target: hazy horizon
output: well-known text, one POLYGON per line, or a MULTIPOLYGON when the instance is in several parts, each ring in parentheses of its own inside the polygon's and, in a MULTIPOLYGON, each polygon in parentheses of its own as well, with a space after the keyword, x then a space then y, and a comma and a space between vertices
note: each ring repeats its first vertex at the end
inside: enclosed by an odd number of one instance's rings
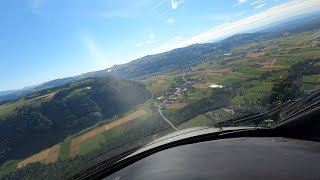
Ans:
POLYGON ((228 37, 232 35, 245 32, 274 23, 274 22, 295 16, 317 11, 320 6, 320 2, 315 0, 304 1, 300 0, 289 1, 285 0, 231 0, 224 2, 213 2, 206 0, 200 3, 192 0, 142 0, 134 2, 128 1, 103 3, 99 2, 101 6, 85 1, 81 4, 62 2, 54 2, 50 0, 35 0, 33 1, 25 1, 17 5, 9 2, 1 4, 7 9, 2 14, 12 17, 3 20, 6 27, 0 31, 0 35, 3 40, 0 45, 2 59, 11 59, 0 62, 0 67, 6 67, 0 74, 1 82, 0 91, 15 90, 30 86, 38 85, 45 82, 109 68, 116 64, 123 64, 146 56, 164 52, 198 43, 214 42, 224 37, 228 37), (194 9, 201 9, 202 14, 196 14, 194 9), (24 31, 17 31, 20 27, 24 31))

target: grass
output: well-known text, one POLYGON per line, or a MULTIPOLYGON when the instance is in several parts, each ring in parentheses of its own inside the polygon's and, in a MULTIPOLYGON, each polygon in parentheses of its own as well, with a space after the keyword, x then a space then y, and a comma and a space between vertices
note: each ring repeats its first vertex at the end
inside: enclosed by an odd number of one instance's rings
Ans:
POLYGON ((244 80, 246 78, 240 77, 229 77, 231 78, 227 78, 225 79, 220 81, 218 84, 225 86, 230 85, 234 83, 240 82, 244 80))
POLYGON ((96 123, 95 125, 88 127, 88 128, 81 131, 71 136, 73 138, 79 137, 80 136, 100 126, 99 125, 100 122, 96 123))
POLYGON ((180 78, 178 77, 171 76, 165 75, 167 76, 159 76, 153 77, 143 81, 146 85, 147 83, 147 90, 153 94, 151 95, 157 95, 162 94, 168 90, 170 88, 171 84, 176 84, 175 78, 180 78))
POLYGON ((21 98, 18 100, 14 102, 10 102, 1 106, 0 107, 0 118, 5 117, 14 113, 16 108, 26 105, 38 106, 43 102, 50 100, 51 99, 46 97, 52 93, 48 93, 48 94, 40 96, 37 96, 30 99, 21 98))
POLYGON ((320 75, 314 75, 310 76, 303 76, 302 78, 304 83, 305 82, 319 82, 320 80, 320 75))
MULTIPOLYGON (((80 144, 80 155, 86 154, 98 148, 110 138, 106 138, 106 133, 112 137, 114 136, 112 135, 118 135, 122 133, 122 126, 124 126, 125 125, 121 125, 98 135, 92 138, 87 140, 80 144)), ((102 121, 104 122, 99 122, 96 124, 78 133, 73 135, 65 140, 65 141, 61 143, 61 147, 59 155, 59 160, 65 160, 69 158, 71 142, 71 139, 74 138, 78 137, 96 128, 102 124, 100 123, 106 123, 106 121, 102 121)), ((150 103, 151 102, 145 102, 147 103, 139 106, 138 105, 138 109, 142 109, 147 108, 150 103)), ((109 123, 123 118, 118 116, 108 120, 109 123)), ((140 117, 136 120, 142 121, 146 120, 148 116, 145 115, 140 117)), ((124 112, 123 117, 124 117, 134 112, 130 111, 125 113, 124 112)), ((134 122, 129 122, 125 124, 133 123, 134 122)))
POLYGON ((147 100, 144 104, 138 105, 136 109, 140 109, 143 110, 148 113, 151 113, 150 107, 151 107, 154 101, 153 99, 148 99, 150 100, 147 100))
POLYGON ((0 168, 0 177, 5 175, 16 169, 17 163, 20 161, 14 160, 9 160, 5 162, 0 168))
POLYGON ((85 93, 88 89, 88 87, 82 87, 84 88, 77 89, 69 93, 67 97, 73 97, 71 96, 81 95, 85 94, 85 93))
POLYGON ((316 90, 314 89, 318 86, 317 85, 309 84, 304 84, 302 88, 302 90, 306 91, 311 90, 316 90))
POLYGON ((62 141, 59 154, 58 160, 67 160, 69 158, 71 143, 71 138, 67 138, 63 143, 62 141))
POLYGON ((101 134, 103 133, 99 134, 93 137, 92 138, 85 141, 80 144, 80 151, 79 155, 83 155, 87 154, 100 147, 105 142, 105 138, 103 134, 101 134))
MULTIPOLYGON (((208 93, 210 96, 211 92, 211 89, 209 88, 203 89, 195 88, 195 92, 193 93, 188 93, 188 100, 185 101, 185 103, 189 103, 188 104, 202 99, 208 97, 208 93)), ((183 98, 183 95, 182 96, 183 98)))
POLYGON ((123 132, 123 128, 120 126, 114 128, 99 134, 85 141, 80 144, 80 150, 79 155, 84 155, 89 153, 99 148, 108 141, 112 140, 113 138, 122 134, 123 132))
POLYGON ((179 129, 184 129, 193 127, 206 126, 211 124, 209 123, 213 121, 203 115, 199 115, 183 123, 179 126, 179 129))
POLYGON ((34 98, 32 99, 26 100, 23 98, 19 99, 18 101, 14 102, 10 102, 0 107, 0 117, 5 117, 14 113, 14 112, 17 107, 21 107, 21 106, 32 103, 34 98))
POLYGON ((247 74, 247 75, 258 76, 262 74, 262 72, 257 70, 259 68, 249 67, 241 67, 239 71, 240 72, 247 74))
POLYGON ((86 79, 88 80, 83 80, 79 82, 77 82, 70 84, 71 89, 73 87, 74 87, 82 85, 89 84, 95 81, 92 79, 86 79))
POLYGON ((261 81, 251 81, 250 84, 254 85, 255 86, 246 90, 248 91, 271 91, 274 83, 273 82, 261 81))
MULTIPOLYGON (((107 119, 103 121, 101 121, 81 131, 71 136, 73 138, 78 137, 100 126, 101 126, 101 122, 103 124, 108 124, 112 122, 116 121, 123 118, 124 117, 125 117, 135 112, 134 110, 130 111, 120 114, 122 115, 120 116, 115 116, 109 119, 107 119)), ((142 104, 137 107, 137 109, 142 109, 147 107, 147 105, 142 104)), ((147 101, 146 103, 148 103, 147 101)), ((148 112, 147 110, 146 112, 148 112)))
POLYGON ((242 100, 243 102, 244 96, 235 96, 231 101, 232 104, 236 104, 237 105, 241 104, 242 100))

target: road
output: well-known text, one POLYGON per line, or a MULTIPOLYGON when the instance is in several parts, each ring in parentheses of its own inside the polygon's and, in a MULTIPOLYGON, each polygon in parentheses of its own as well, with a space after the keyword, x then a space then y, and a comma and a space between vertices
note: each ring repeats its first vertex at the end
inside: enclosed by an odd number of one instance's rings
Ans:
POLYGON ((318 32, 316 32, 310 36, 303 40, 295 44, 297 44, 298 45, 304 42, 309 40, 310 39, 319 35, 320 35, 320 34, 319 30, 318 32))
POLYGON ((189 81, 188 82, 185 78, 185 75, 183 75, 183 80, 187 83, 193 83, 189 81))
POLYGON ((275 58, 272 63, 271 65, 272 67, 275 62, 276 62, 277 58, 275 58))
POLYGON ((169 120, 163 115, 161 110, 159 106, 158 105, 158 109, 160 114, 163 118, 174 130, 178 131, 178 130, 174 125, 174 124, 169 121, 171 120, 169 120))
POLYGON ((221 109, 228 113, 234 114, 234 110, 232 110, 225 108, 223 108, 221 109))

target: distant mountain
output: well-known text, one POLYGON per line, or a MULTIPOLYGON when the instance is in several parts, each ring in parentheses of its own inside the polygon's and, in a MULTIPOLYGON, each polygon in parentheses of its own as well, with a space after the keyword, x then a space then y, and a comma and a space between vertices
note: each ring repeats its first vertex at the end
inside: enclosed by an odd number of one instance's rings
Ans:
POLYGON ((78 76, 71 77, 60 79, 58 79, 44 83, 33 88, 25 90, 15 91, 16 92, 4 96, 0 96, 0 102, 17 99, 24 96, 49 88, 57 87, 69 83, 92 77, 103 77, 112 76, 130 79, 139 79, 149 77, 154 75, 166 73, 191 67, 205 61, 214 59, 224 54, 234 47, 240 44, 244 44, 258 39, 262 39, 267 37, 271 37, 271 35, 267 33, 252 33, 250 34, 242 34, 236 35, 216 43, 196 44, 189 46, 158 54, 146 56, 122 65, 116 65, 110 68, 104 70, 86 73, 78 76))
POLYGON ((0 91, 0 96, 2 96, 16 92, 18 90, 10 90, 6 91, 0 91))
POLYGON ((227 52, 230 48, 253 41, 257 41, 277 36, 280 32, 288 32, 295 33, 312 30, 320 28, 320 13, 316 14, 307 14, 302 16, 298 16, 274 23, 271 25, 256 29, 256 33, 247 33, 235 35, 215 43, 197 44, 154 55, 149 55, 122 65, 116 65, 110 68, 104 70, 86 73, 78 76, 71 77, 53 80, 34 87, 20 90, 0 92, 0 102, 12 100, 49 88, 56 87, 69 83, 92 77, 105 77, 110 75, 123 78, 136 79, 140 79, 159 74, 166 73, 176 70, 187 68, 210 59, 213 59, 227 52))
POLYGON ((281 21, 276 22, 274 23, 270 26, 260 28, 260 32, 264 33, 268 32, 277 33, 288 32, 293 33, 297 33, 314 30, 320 28, 320 13, 311 13, 313 14, 308 14, 297 16, 281 21))

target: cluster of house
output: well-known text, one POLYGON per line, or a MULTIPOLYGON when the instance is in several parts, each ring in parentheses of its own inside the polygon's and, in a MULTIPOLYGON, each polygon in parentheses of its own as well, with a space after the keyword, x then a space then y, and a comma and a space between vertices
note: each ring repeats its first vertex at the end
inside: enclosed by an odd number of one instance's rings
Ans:
POLYGON ((207 70, 203 67, 199 67, 195 68, 185 68, 178 71, 179 72, 183 72, 187 73, 192 72, 203 71, 207 70))
POLYGON ((202 78, 194 78, 190 79, 187 79, 189 80, 182 83, 181 84, 174 88, 174 92, 168 92, 161 96, 157 98, 158 102, 154 102, 153 106, 156 107, 163 108, 167 107, 172 104, 176 102, 177 101, 179 96, 183 95, 186 91, 192 87, 192 84, 196 83, 202 80, 202 78))

